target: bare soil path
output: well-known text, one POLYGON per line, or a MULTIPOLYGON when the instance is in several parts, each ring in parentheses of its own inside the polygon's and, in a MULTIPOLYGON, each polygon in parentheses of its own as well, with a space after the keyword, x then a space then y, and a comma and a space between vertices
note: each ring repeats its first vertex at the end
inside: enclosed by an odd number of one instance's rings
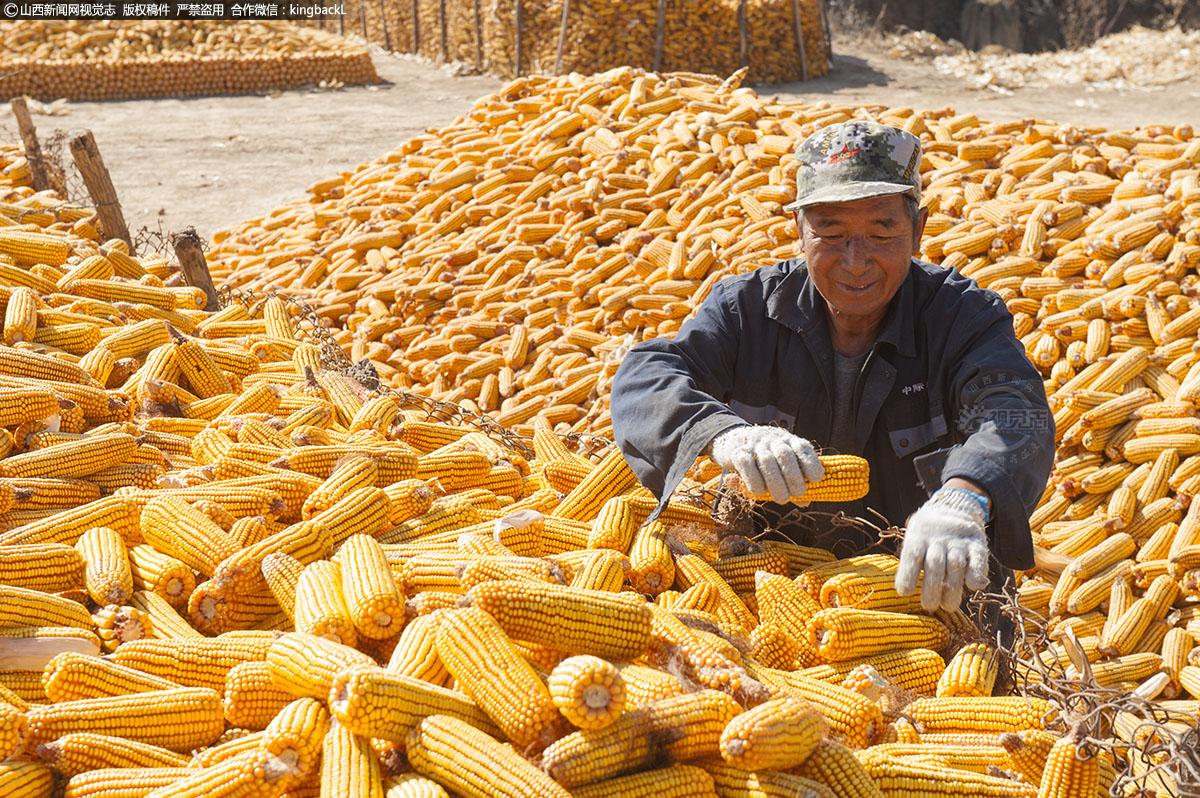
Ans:
MULTIPOLYGON (((268 95, 71 103, 68 116, 34 116, 43 142, 58 128, 71 132, 92 129, 113 179, 131 229, 174 231, 193 224, 202 237, 304 196, 305 188, 317 180, 381 156, 427 128, 444 125, 466 112, 476 99, 504 85, 502 80, 486 76, 456 76, 452 70, 381 52, 373 59, 385 85, 320 91, 294 91, 268 95)), ((1091 91, 1084 87, 1018 90, 1009 96, 965 89, 961 80, 939 74, 931 64, 889 59, 876 44, 842 38, 835 42, 835 68, 830 76, 809 82, 755 87, 762 96, 793 100, 868 103, 925 108, 950 107, 994 121, 1029 118, 1121 129, 1148 123, 1200 125, 1200 76, 1163 88, 1091 91)), ((3 113, 0 139, 19 141, 12 118, 3 113)))

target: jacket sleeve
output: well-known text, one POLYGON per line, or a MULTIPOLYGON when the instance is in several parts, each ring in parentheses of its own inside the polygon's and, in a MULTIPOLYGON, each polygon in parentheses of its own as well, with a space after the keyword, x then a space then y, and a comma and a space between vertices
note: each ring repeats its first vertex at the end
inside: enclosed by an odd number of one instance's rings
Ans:
POLYGON ((992 504, 992 519, 989 530, 993 552, 1003 565, 1017 570, 1034 567, 1033 546, 1028 519, 1042 495, 1052 466, 1055 449, 1055 430, 1040 374, 1029 361, 1014 334, 1010 314, 993 311, 981 315, 992 323, 962 352, 950 380, 950 394, 956 412, 958 428, 967 438, 950 452, 942 471, 942 482, 954 477, 970 478, 988 491, 992 504))
POLYGON ((725 405, 736 373, 738 344, 744 331, 727 282, 717 283, 691 319, 687 320, 673 339, 660 338, 642 342, 625 356, 614 378, 610 398, 610 408, 615 439, 625 459, 643 485, 659 499, 659 507, 651 517, 655 517, 701 452, 720 431, 747 423, 725 405))

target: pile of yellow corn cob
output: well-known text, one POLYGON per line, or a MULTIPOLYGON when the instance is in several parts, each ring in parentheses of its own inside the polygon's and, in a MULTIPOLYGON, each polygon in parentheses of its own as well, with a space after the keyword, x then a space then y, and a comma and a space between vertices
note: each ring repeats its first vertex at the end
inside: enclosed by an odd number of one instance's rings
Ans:
MULTIPOLYGON (((485 7, 468 0, 385 0, 381 2, 351 0, 345 4, 344 31, 357 34, 365 28, 367 40, 399 52, 413 52, 430 59, 465 63, 508 79, 517 76, 516 1, 501 0, 485 7)), ((648 69, 653 67, 659 4, 647 1, 616 4, 602 0, 574 0, 569 3, 566 34, 561 53, 562 71, 588 74, 622 65, 637 65, 648 69)), ((798 9, 808 77, 821 77, 829 72, 823 23, 818 0, 781 3, 768 0, 748 0, 745 5, 750 80, 777 83, 803 79, 797 47, 795 13, 798 9)), ((728 74, 741 66, 737 2, 726 0, 686 2, 664 2, 661 69, 728 74)), ((552 72, 558 59, 563 0, 522 0, 521 74, 552 72)), ((327 21, 317 23, 330 30, 337 22, 327 21)))
POLYGON ((0 22, 0 99, 26 95, 40 99, 108 100, 128 98, 251 93, 325 84, 359 85, 379 82, 367 50, 335 35, 285 22, 182 22, 144 21, 84 21, 0 22))
MULTIPOLYGON (((40 794, 53 766, 72 777, 78 797, 132 780, 158 797, 263 779, 266 794, 303 794, 361 773, 433 779, 461 795, 585 794, 780 795, 824 788, 835 794, 896 794, 927 778, 960 795, 1044 795, 1079 778, 1083 794, 1105 790, 1118 765, 1077 736, 1045 733, 1051 707, 1025 698, 990 699, 993 654, 972 646, 958 652, 939 687, 961 617, 927 618, 889 588, 896 561, 875 556, 828 564, 829 554, 788 545, 671 548, 668 525, 710 526, 706 511, 676 500, 657 523, 641 524, 653 503, 614 454, 595 465, 566 450, 546 428, 568 419, 534 412, 533 458, 469 429, 427 423, 323 363, 287 302, 274 297, 207 314, 163 258, 131 258, 117 242, 100 242, 91 213, 33 193, 15 147, 0 149, 0 280, 5 304, 0 379, 9 393, 0 471, 0 570, 9 699, 6 727, 16 764, 0 766, 0 782, 40 794), (645 768, 666 758, 695 763, 626 778, 612 762, 645 768), (514 772, 511 785, 471 787, 471 778, 514 772), (211 747, 231 727, 260 732, 211 747), (495 739, 541 757, 539 771, 495 739), (76 737, 81 728, 107 730, 109 740, 76 737), (808 699, 823 721, 787 700, 808 699), (1022 778, 986 776, 992 765, 1022 778)), ((1127 688, 1149 680, 1193 712, 1200 694, 1189 503, 1196 471, 1191 386, 1196 242, 1196 140, 1185 130, 1100 135, 1040 124, 1010 129, 959 116, 872 111, 927 135, 931 226, 925 256, 961 268, 1004 296, 1052 397, 1063 453, 1034 522, 1039 542, 1071 560, 1046 563, 1020 586, 1026 607, 1051 616, 1052 637, 1075 633, 1100 683, 1127 688)), ((758 102, 751 94, 698 84, 644 100, 684 99, 598 160, 579 131, 543 138, 552 115, 506 144, 440 130, 375 166, 374 180, 328 183, 308 217, 296 205, 224 239, 225 263, 328 289, 366 286, 361 306, 319 307, 344 347, 392 377, 365 329, 446 344, 413 375, 456 373, 435 395, 475 408, 471 389, 504 379, 540 398, 539 410, 591 402, 621 351, 598 367, 596 335, 670 333, 689 310, 648 323, 633 301, 672 281, 695 302, 718 277, 780 257, 790 242, 776 220, 750 231, 743 211, 787 199, 787 185, 731 190, 752 171, 672 182, 713 148, 754 167, 781 156, 756 143, 798 124, 777 105, 764 127, 715 117, 690 158, 667 114, 727 102, 725 117, 758 102), (638 211, 663 223, 621 236, 568 218, 573 183, 509 179, 492 161, 574 175, 600 186, 583 207, 604 211, 660 195, 618 169, 642 160, 632 149, 677 165, 665 204, 638 211), (685 246, 655 266, 654 242, 683 231, 716 245, 730 231, 754 244, 743 260, 704 256, 704 275, 669 275, 695 261, 685 246), (588 390, 550 405, 542 382, 583 375, 588 390), (507 363, 519 321, 530 366, 507 363), (403 219, 396 234, 357 225, 371 217, 403 219), (736 199, 687 210, 715 186, 736 199), (493 177, 513 204, 475 188, 493 177), (544 299, 558 291, 592 304, 583 308, 544 299), (635 273, 646 281, 605 308, 635 273), (620 255, 629 270, 594 268, 620 255)), ((591 92, 566 80, 522 83, 477 115, 520 120, 551 101, 517 97, 521 90, 591 92)), ((809 127, 866 111, 799 109, 809 127)), ((597 81, 620 94, 648 91, 619 74, 597 81)), ((1046 660, 1069 661, 1065 647, 1051 647, 1046 660)), ((1113 730, 1144 743, 1144 729, 1113 730)))
MULTIPOLYGON (((990 696, 996 675, 995 651, 969 644, 945 661, 965 629, 961 612, 927 617, 891 587, 897 560, 881 554, 834 562, 827 552, 786 543, 706 542, 714 526, 707 510, 679 498, 647 524, 654 502, 614 449, 595 463, 573 453, 543 426, 524 455, 469 427, 435 423, 320 362, 320 348, 301 338, 282 298, 262 301, 264 332, 198 309, 204 295, 180 285, 165 260, 130 256, 119 243, 98 241, 90 211, 71 208, 16 181, 0 190, 0 237, 6 344, 0 345, 4 457, 0 458, 0 688, 0 788, 5 796, 44 795, 65 779, 65 796, 336 795, 589 796, 616 795, 902 795, 916 779, 947 794, 1034 797, 1072 779, 1096 796, 1115 776, 1115 763, 1075 738, 1045 731, 1056 713, 1044 700, 990 696)), ((830 457, 831 490, 862 495, 867 472, 856 458, 830 457)))

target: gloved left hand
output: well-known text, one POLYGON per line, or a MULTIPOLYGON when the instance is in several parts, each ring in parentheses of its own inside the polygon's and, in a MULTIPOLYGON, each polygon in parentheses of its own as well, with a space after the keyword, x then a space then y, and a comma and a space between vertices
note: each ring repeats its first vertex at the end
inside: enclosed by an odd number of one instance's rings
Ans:
POLYGON ((962 490, 941 488, 909 518, 894 585, 900 595, 907 596, 915 593, 919 573, 924 570, 921 586, 921 604, 926 611, 951 610, 961 605, 964 585, 974 591, 988 586, 988 546, 986 534, 986 515, 979 501, 962 490))

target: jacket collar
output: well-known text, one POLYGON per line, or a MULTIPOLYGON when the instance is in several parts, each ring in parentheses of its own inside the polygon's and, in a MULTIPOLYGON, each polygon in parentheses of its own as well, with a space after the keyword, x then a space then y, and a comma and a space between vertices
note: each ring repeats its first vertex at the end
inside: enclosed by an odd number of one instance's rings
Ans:
MULTIPOLYGON (((803 335, 811 341, 830 340, 827 314, 824 301, 810 278, 805 261, 798 258, 785 261, 787 273, 768 294, 766 307, 768 317, 803 335)), ((877 341, 891 345, 902 357, 916 356, 916 332, 915 285, 918 262, 913 258, 908 273, 891 302, 877 341)))

